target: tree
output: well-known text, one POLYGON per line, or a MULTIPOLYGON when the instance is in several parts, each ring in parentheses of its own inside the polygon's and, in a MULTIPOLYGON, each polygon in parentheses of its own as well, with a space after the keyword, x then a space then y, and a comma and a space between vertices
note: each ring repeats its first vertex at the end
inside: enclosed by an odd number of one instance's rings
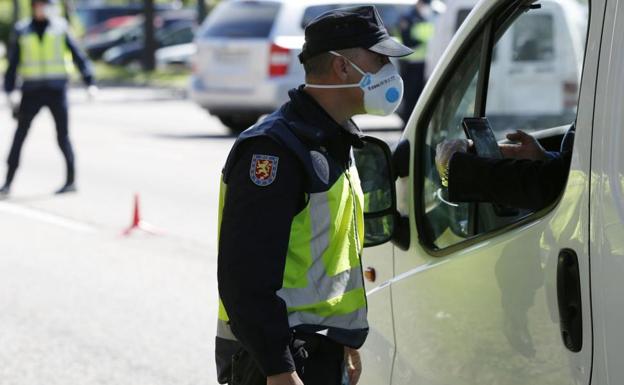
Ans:
POLYGON ((144 25, 144 47, 143 68, 147 71, 151 71, 155 69, 155 53, 157 46, 155 35, 155 28, 154 21, 155 11, 154 0, 144 0, 144 12, 145 16, 144 25))

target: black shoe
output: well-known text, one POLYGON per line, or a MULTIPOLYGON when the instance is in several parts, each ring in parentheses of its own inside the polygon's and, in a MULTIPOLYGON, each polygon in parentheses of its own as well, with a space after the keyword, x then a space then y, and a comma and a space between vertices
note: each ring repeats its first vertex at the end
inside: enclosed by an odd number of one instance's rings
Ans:
POLYGON ((58 195, 61 194, 75 192, 77 191, 76 185, 73 183, 69 184, 67 184, 63 186, 63 187, 54 193, 58 195))
POLYGON ((3 199, 7 198, 10 193, 10 186, 6 185, 1 188, 0 189, 0 200, 3 199))

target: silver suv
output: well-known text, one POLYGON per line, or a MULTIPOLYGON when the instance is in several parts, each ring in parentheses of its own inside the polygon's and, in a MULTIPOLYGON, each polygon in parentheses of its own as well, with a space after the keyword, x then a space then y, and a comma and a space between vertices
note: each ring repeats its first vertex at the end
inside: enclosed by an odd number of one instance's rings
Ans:
POLYGON ((416 1, 412 0, 393 0, 359 1, 345 0, 333 1, 307 0, 231 0, 218 4, 196 34, 197 54, 189 92, 193 100, 218 118, 234 132, 240 132, 256 122, 259 117, 276 109, 288 99, 287 91, 303 83, 304 73, 297 57, 301 50, 304 40, 304 27, 317 16, 331 9, 357 5, 372 4, 376 5, 385 24, 392 35, 400 19, 416 1))

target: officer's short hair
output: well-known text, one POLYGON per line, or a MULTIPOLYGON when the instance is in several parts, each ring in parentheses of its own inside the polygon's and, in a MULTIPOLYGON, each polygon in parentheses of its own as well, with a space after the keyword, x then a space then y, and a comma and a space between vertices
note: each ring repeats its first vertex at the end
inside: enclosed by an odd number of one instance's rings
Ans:
POLYGON ((330 71, 332 62, 334 56, 328 52, 325 52, 310 58, 306 60, 303 64, 306 76, 321 76, 328 73, 330 71))
MULTIPOLYGON (((304 69, 306 76, 322 76, 329 73, 331 69, 332 61, 337 57, 328 52, 326 52, 314 56, 308 59, 303 63, 304 69)), ((339 53, 347 57, 352 59, 358 57, 358 48, 353 48, 336 51, 339 53)))

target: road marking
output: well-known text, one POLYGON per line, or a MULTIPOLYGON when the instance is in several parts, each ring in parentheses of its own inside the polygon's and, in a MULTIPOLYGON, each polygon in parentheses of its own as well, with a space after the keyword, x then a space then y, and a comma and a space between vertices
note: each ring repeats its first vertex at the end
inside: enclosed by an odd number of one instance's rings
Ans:
POLYGON ((53 214, 30 208, 4 202, 0 202, 0 212, 4 212, 24 217, 71 230, 83 233, 94 233, 97 231, 94 227, 84 223, 53 214))

